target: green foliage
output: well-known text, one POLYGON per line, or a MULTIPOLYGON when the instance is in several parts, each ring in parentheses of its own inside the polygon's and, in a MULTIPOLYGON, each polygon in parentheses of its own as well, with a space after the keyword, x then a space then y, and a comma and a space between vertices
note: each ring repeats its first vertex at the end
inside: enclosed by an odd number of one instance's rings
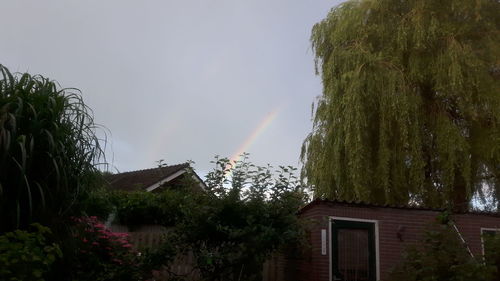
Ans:
POLYGON ((483 235, 485 258, 486 264, 496 268, 497 275, 496 279, 493 280, 498 281, 500 280, 500 234, 492 235, 487 233, 483 235))
POLYGON ((157 246, 153 248, 147 248, 141 250, 141 265, 143 274, 149 274, 156 270, 161 269, 164 265, 168 264, 174 260, 180 252, 179 245, 179 240, 175 233, 167 233, 163 238, 161 243, 157 246))
POLYGON ((57 244, 48 242, 48 237, 51 233, 50 229, 34 222, 31 227, 35 230, 31 232, 20 230, 16 230, 12 232, 8 232, 0 236, 0 279, 8 281, 43 281, 45 275, 50 269, 55 260, 62 257, 61 250, 57 244))
MULTIPOLYGON (((297 169, 290 167, 280 167, 273 176, 272 166, 258 167, 248 162, 245 154, 243 160, 232 164, 226 158, 214 160, 216 168, 208 174, 206 183, 209 190, 203 191, 191 187, 197 183, 185 182, 181 188, 167 189, 159 193, 139 192, 109 192, 102 189, 90 197, 85 209, 90 214, 93 201, 99 211, 102 202, 108 202, 116 212, 115 220, 130 227, 145 224, 161 224, 169 229, 160 245, 152 249, 141 250, 141 256, 132 259, 135 264, 129 264, 127 276, 150 276, 151 272, 172 261, 176 256, 192 252, 196 259, 195 269, 199 270, 205 280, 260 280, 262 264, 271 253, 287 246, 305 243, 303 223, 297 218, 296 213, 307 200, 307 195, 294 174, 297 169)), ((75 256, 76 260, 70 263, 82 265, 78 270, 70 270, 82 274, 72 277, 79 280, 113 280, 120 271, 121 265, 110 262, 110 253, 117 255, 115 248, 106 249, 98 233, 106 232, 102 225, 97 223, 93 217, 91 227, 84 227, 78 233, 76 251, 86 251, 75 256)))
POLYGON ((179 221, 182 214, 179 207, 188 200, 191 193, 181 189, 182 190, 166 190, 160 193, 153 193, 144 191, 130 192, 115 192, 112 196, 111 200, 116 208, 116 219, 119 223, 133 227, 134 226, 148 224, 158 224, 166 226, 172 226, 179 221))
POLYGON ((314 188, 315 195, 338 199, 362 200, 380 203, 412 203, 431 206, 450 206, 466 209, 473 195, 484 197, 482 187, 486 184, 495 200, 500 198, 500 53, 500 2, 492 0, 406 0, 350 0, 334 8, 324 20, 314 26, 311 39, 316 58, 317 72, 322 76, 323 94, 317 102, 312 133, 305 140, 302 151, 303 168, 302 174, 314 188))
MULTIPOLYGON (((196 259, 195 269, 199 270, 205 280, 260 280, 262 264, 269 255, 275 251, 286 247, 305 243, 304 226, 295 214, 307 200, 307 195, 295 175, 296 168, 280 166, 278 170, 273 172, 271 166, 261 167, 248 163, 246 153, 242 160, 232 164, 227 158, 215 159, 215 169, 207 175, 207 190, 203 191, 197 189, 198 183, 187 181, 158 193, 142 192, 110 192, 103 189, 92 192, 82 205, 82 209, 89 214, 103 213, 102 218, 107 217, 108 209, 113 209, 116 215, 115 221, 132 227, 147 224, 161 224, 169 229, 161 244, 153 249, 142 250, 141 257, 135 258, 135 264, 127 267, 134 272, 129 272, 126 276, 133 276, 137 273, 146 276, 172 261, 176 256, 192 252, 196 259)), ((70 271, 85 273, 89 279, 108 280, 119 277, 112 275, 120 271, 120 265, 108 262, 106 254, 96 251, 103 248, 102 242, 87 236, 85 244, 78 242, 76 248, 79 252, 83 249, 85 253, 76 255, 77 259, 70 264, 81 264, 84 268, 70 271), (82 247, 93 243, 99 243, 96 249, 82 247)), ((100 224, 94 224, 89 230, 81 233, 91 235, 97 232, 105 231, 100 224)))
POLYGON ((115 211, 115 206, 113 200, 116 195, 111 191, 104 187, 97 187, 92 189, 88 192, 82 195, 81 200, 76 204, 78 204, 77 208, 81 210, 84 215, 91 216, 96 216, 101 220, 105 221, 112 212, 115 211))
POLYGON ((192 251, 196 258, 196 267, 201 273, 205 280, 261 280, 262 263, 271 253, 289 244, 296 245, 303 242, 304 227, 295 214, 306 199, 306 194, 293 174, 296 169, 289 167, 280 167, 277 177, 272 176, 272 167, 257 167, 247 162, 246 154, 244 159, 232 165, 228 159, 215 159, 216 168, 207 175, 206 183, 209 190, 204 193, 198 193, 191 195, 189 200, 178 206, 182 213, 181 219, 174 228, 178 249, 192 251))
POLYGON ((466 281, 470 280, 485 281, 493 281, 496 274, 496 268, 490 265, 485 265, 482 260, 471 257, 466 248, 455 231, 450 224, 436 224, 424 233, 424 238, 417 245, 413 245, 407 248, 403 254, 403 261, 392 272, 389 280, 400 281, 466 281))
POLYGON ((0 65, 0 172, 0 227, 0 232, 27 227, 31 222, 36 221, 49 225, 58 224, 57 220, 74 212, 74 205, 94 182, 97 175, 96 166, 102 155, 99 141, 94 133, 95 129, 91 113, 74 89, 60 89, 57 83, 41 76, 32 76, 28 74, 11 74, 4 66, 0 65))

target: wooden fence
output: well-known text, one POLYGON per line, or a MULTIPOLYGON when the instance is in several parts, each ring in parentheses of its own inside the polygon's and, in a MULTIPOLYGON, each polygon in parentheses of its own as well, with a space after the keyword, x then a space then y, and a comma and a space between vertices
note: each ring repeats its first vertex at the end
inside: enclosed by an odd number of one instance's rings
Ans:
MULTIPOLYGON (((162 237, 168 230, 163 227, 155 225, 145 225, 135 228, 130 231, 127 226, 119 225, 110 225, 110 230, 114 232, 127 233, 134 250, 138 250, 146 248, 153 248, 161 242, 162 237)), ((167 267, 165 267, 155 275, 155 280, 167 280, 174 276, 183 276, 192 281, 201 281, 200 276, 198 271, 194 269, 195 262, 193 253, 188 253, 188 254, 176 257, 176 259, 167 267)), ((282 255, 277 254, 273 256, 263 264, 263 281, 285 281, 285 260, 282 255)))

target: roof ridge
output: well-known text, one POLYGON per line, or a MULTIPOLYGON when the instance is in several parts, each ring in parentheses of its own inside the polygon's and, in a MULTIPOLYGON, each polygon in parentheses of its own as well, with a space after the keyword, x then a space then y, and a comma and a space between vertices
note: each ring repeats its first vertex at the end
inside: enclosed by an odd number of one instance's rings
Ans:
POLYGON ((150 171, 165 168, 170 168, 178 166, 184 166, 188 167, 190 166, 188 162, 187 162, 179 164, 171 165, 170 165, 159 167, 143 169, 129 171, 117 173, 118 174, 112 174, 113 176, 115 175, 119 175, 131 173, 138 172, 150 171))
POLYGON ((175 178, 182 174, 187 170, 191 169, 189 163, 183 163, 168 166, 167 165, 159 167, 145 169, 125 172, 112 175, 110 175, 105 179, 112 189, 120 189, 128 191, 141 190, 172 176, 175 178))

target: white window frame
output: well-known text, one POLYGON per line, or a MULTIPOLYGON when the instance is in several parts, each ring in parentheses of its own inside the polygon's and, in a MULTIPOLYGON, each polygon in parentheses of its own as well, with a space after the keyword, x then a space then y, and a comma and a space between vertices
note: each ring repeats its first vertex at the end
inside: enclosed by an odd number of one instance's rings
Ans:
POLYGON ((356 222, 360 222, 373 223, 375 228, 374 233, 375 244, 375 248, 376 278, 379 281, 380 279, 380 271, 379 236, 379 220, 361 219, 357 218, 345 217, 329 216, 328 222, 329 222, 328 228, 329 236, 328 252, 329 254, 329 281, 333 281, 332 262, 333 264, 332 257, 333 256, 332 249, 332 222, 335 220, 351 221, 356 222))

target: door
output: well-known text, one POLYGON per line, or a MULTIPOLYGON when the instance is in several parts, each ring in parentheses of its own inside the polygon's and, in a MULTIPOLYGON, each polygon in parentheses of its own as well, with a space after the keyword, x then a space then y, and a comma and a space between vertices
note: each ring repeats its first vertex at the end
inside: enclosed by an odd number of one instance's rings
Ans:
POLYGON ((338 220, 334 219, 332 222, 332 241, 331 245, 332 249, 332 281, 376 281, 376 264, 375 241, 375 227, 374 223, 368 222, 363 222, 344 220, 338 220))

